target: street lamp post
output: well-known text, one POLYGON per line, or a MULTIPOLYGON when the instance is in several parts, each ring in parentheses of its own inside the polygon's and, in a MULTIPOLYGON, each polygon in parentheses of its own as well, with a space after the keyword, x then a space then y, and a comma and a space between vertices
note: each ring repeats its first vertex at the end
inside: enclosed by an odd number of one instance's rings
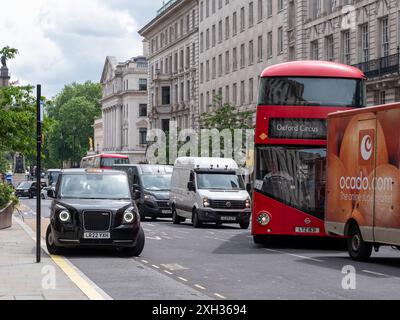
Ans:
POLYGON ((60 136, 61 142, 61 160, 60 169, 63 169, 64 157, 63 158, 64 152, 64 138, 62 132, 60 136))

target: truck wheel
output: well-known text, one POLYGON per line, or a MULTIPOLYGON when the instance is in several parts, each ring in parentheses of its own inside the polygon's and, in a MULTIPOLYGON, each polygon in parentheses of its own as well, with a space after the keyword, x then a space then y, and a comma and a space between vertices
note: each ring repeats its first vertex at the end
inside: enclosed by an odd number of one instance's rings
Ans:
POLYGON ((144 248, 145 242, 145 236, 144 231, 141 227, 140 229, 136 244, 136 246, 126 249, 126 253, 128 256, 135 257, 139 257, 142 252, 144 248))
POLYGON ((347 245, 349 254, 352 259, 356 261, 366 261, 370 258, 372 251, 373 247, 371 243, 368 243, 363 240, 361 232, 357 224, 353 224, 350 228, 349 232, 349 236, 347 240, 347 245))
POLYGON ((244 230, 247 230, 249 228, 250 222, 248 221, 244 222, 246 221, 242 221, 241 223, 240 221, 240 228, 244 230))
POLYGON ((59 255, 61 252, 61 248, 57 246, 56 246, 53 234, 51 228, 51 226, 49 225, 46 232, 46 245, 48 252, 52 255, 59 255))
POLYGON ((199 218, 197 210, 194 210, 192 216, 192 223, 194 228, 200 228, 202 227, 202 223, 200 219, 199 218))

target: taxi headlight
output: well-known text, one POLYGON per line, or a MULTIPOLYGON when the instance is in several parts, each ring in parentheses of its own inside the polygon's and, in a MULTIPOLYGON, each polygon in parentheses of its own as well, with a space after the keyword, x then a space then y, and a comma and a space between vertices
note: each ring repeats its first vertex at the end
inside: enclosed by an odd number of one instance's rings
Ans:
POLYGON ((64 210, 59 213, 59 218, 61 222, 65 223, 70 221, 70 217, 71 217, 70 213, 66 210, 64 210))
POLYGON ((136 220, 136 214, 134 210, 130 209, 129 209, 125 211, 123 217, 123 222, 126 224, 131 224, 135 222, 136 220))
POLYGON ((245 203, 245 207, 246 209, 251 208, 251 203, 250 199, 246 199, 245 203))
POLYGON ((210 207, 210 202, 208 198, 204 198, 203 201, 203 205, 205 208, 210 207))

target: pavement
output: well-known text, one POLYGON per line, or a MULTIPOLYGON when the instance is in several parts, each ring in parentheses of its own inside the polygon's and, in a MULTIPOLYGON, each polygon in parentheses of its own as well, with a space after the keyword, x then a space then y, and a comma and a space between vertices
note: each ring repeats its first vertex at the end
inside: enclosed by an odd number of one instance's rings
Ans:
POLYGON ((57 265, 45 252, 42 252, 42 264, 36 264, 36 249, 35 244, 30 234, 24 229, 23 222, 17 218, 13 218, 13 227, 0 231, 0 300, 88 300, 87 296, 73 283, 57 265))

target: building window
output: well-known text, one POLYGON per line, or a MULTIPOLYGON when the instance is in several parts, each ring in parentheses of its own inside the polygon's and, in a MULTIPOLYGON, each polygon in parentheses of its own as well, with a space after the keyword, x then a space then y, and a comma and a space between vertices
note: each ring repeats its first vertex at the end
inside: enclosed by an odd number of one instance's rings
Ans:
POLYGON ((228 103, 229 103, 230 97, 230 91, 229 86, 228 84, 225 88, 225 102, 228 103))
POLYGON ((186 87, 186 101, 190 101, 191 96, 190 95, 191 90, 190 89, 190 80, 187 80, 186 87))
POLYGON ((222 0, 218 0, 218 9, 221 9, 222 7, 222 0))
POLYGON ((351 63, 351 55, 350 51, 351 47, 350 36, 350 32, 349 30, 342 32, 342 38, 343 56, 343 62, 346 64, 350 65, 351 63))
POLYGON ((322 7, 321 0, 313 0, 313 13, 312 17, 315 19, 319 17, 320 16, 322 12, 321 13, 322 7))
POLYGON ((236 47, 232 49, 234 50, 232 52, 233 58, 233 71, 236 71, 237 69, 238 64, 237 61, 238 63, 237 56, 237 49, 236 47))
POLYGON ((240 96, 241 94, 240 101, 241 105, 244 105, 245 103, 245 81, 241 81, 240 88, 241 93, 240 96))
POLYGON ((361 61, 364 62, 368 62, 369 60, 369 28, 368 24, 364 24, 366 25, 361 26, 361 44, 362 54, 361 61))
POLYGON ((147 117, 148 113, 147 115, 147 105, 145 104, 139 104, 139 117, 147 117))
POLYGON ((271 30, 269 33, 268 31, 267 38, 267 47, 268 59, 271 59, 273 56, 273 35, 271 30))
POLYGON ((202 53, 204 49, 204 35, 202 31, 200 34, 200 52, 202 53))
POLYGON ((279 12, 283 10, 283 0, 278 0, 278 12, 279 12))
POLYGON ((181 82, 180 87, 180 102, 183 102, 184 100, 184 92, 185 94, 184 89, 184 82, 181 82))
POLYGON ((162 119, 161 122, 161 127, 162 131, 166 133, 170 131, 170 120, 168 119, 162 119))
POLYGON ((225 53, 225 74, 228 74, 230 71, 230 53, 231 52, 227 51, 225 53))
POLYGON ((237 84, 235 83, 233 84, 232 97, 232 101, 233 105, 235 105, 236 107, 237 103, 237 84))
POLYGON ((212 47, 215 47, 216 43, 216 27, 214 24, 212 27, 212 47))
POLYGON ((223 62, 222 55, 221 53, 218 57, 218 76, 221 77, 223 73, 223 62))
POLYGON ((254 23, 254 17, 253 2, 250 2, 249 5, 249 27, 252 27, 254 23))
POLYGON ((283 52, 283 28, 281 27, 279 28, 278 29, 278 55, 281 55, 283 52))
POLYGON ((264 37, 260 36, 258 38, 258 48, 257 52, 258 52, 257 54, 258 62, 261 62, 263 59, 263 38, 264 37))
POLYGON ((188 46, 186 49, 186 69, 189 69, 190 65, 190 49, 192 49, 188 46))
POLYGON ((243 68, 245 67, 245 46, 243 43, 240 48, 240 67, 243 68))
POLYGON ((195 10, 192 10, 192 29, 196 28, 195 27, 195 20, 196 14, 195 10))
POLYGON ((204 95, 202 92, 200 95, 200 109, 201 111, 199 112, 205 112, 204 99, 204 95))
POLYGON ((170 105, 170 86, 164 86, 166 87, 162 87, 161 92, 162 90, 162 105, 170 105))
POLYGON ((253 93, 254 88, 253 85, 253 78, 249 79, 249 103, 253 103, 253 98, 254 100, 253 93))
POLYGON ((202 2, 200 2, 200 21, 203 21, 204 13, 204 3, 202 2))
POLYGON ((248 47, 249 53, 249 65, 252 65, 254 62, 254 55, 253 40, 249 41, 249 49, 248 47))
POLYGON ((212 58, 212 79, 215 79, 216 77, 216 58, 214 58, 216 57, 212 58))
POLYGON ((327 61, 333 61, 334 59, 334 40, 333 35, 329 35, 331 36, 327 36, 325 42, 326 40, 326 57, 327 61))
POLYGON ((206 62, 206 81, 208 82, 210 79, 210 64, 208 59, 206 62))
POLYGON ((241 32, 245 30, 245 9, 243 6, 240 10, 240 28, 241 32))
POLYGON ((386 104, 386 91, 380 91, 379 94, 379 104, 384 105, 382 104, 386 104))
POLYGON ((258 22, 261 22, 263 18, 263 0, 258 0, 258 22))
POLYGON ((229 17, 226 17, 225 22, 225 38, 226 40, 229 39, 230 35, 230 28, 229 17))
POLYGON ((212 13, 213 15, 216 11, 216 0, 212 0, 212 13))
POLYGON ((234 37, 237 33, 237 13, 235 12, 233 13, 232 22, 233 29, 232 33, 234 37))
POLYGON ((206 31, 206 49, 208 50, 210 46, 210 32, 208 28, 206 31))
POLYGON ((381 55, 382 57, 386 57, 389 56, 389 46, 390 48, 389 41, 389 32, 388 17, 381 19, 381 38, 382 48, 381 55))
POLYGON ((223 31, 222 20, 220 20, 218 24, 218 39, 219 43, 221 43, 223 38, 223 31))
POLYGON ((211 0, 206 0, 206 17, 209 17, 209 1, 211 0))
POLYGON ((147 129, 145 128, 140 128, 139 131, 139 144, 142 145, 146 145, 147 143, 147 129))
POLYGON ((147 79, 139 79, 139 91, 147 91, 147 79))
POLYGON ((200 65, 200 83, 203 83, 204 81, 204 65, 202 62, 200 65))
POLYGON ((267 0, 267 16, 268 18, 272 17, 272 0, 267 0))
POLYGON ((319 45, 318 40, 316 40, 311 42, 311 49, 310 47, 311 59, 314 60, 319 60, 319 45))

